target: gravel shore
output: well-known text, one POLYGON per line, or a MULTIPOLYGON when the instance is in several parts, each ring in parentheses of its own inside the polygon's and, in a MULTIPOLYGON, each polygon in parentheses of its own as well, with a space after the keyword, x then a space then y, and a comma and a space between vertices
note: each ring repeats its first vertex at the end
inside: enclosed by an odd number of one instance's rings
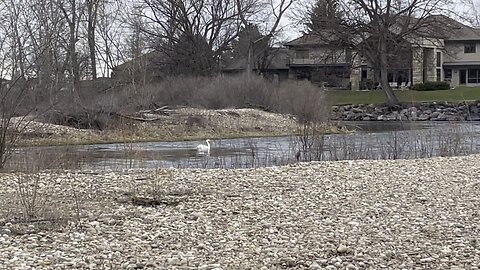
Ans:
MULTIPOLYGON (((166 111, 161 111, 156 114, 142 114, 133 119, 126 119, 104 130, 82 129, 35 121, 33 117, 22 118, 18 117, 12 119, 13 125, 23 133, 20 142, 25 145, 39 144, 41 145, 110 142, 159 141, 165 140, 170 141, 204 138, 219 138, 253 136, 266 136, 292 134, 299 128, 294 116, 263 111, 258 109, 227 109, 211 110, 192 108, 179 108, 166 111), (148 119, 143 121, 134 119, 148 119)), ((339 132, 334 126, 329 125, 325 126, 325 132, 339 132)))
POLYGON ((193 169, 97 173, 83 172, 44 172, 34 175, 0 174, 0 269, 284 269, 480 269, 480 155, 466 157, 438 158, 420 160, 313 162, 280 167, 234 170, 197 170, 193 169), (36 222, 22 223, 18 218, 23 210, 19 201, 20 196, 15 183, 21 181, 38 181, 40 188, 38 198, 40 205, 36 222))

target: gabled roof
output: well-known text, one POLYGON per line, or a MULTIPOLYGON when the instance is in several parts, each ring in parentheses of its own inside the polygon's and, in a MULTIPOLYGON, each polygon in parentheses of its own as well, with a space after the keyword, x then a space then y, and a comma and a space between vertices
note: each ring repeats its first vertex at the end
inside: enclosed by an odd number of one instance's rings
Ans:
POLYGON ((408 19, 408 23, 412 25, 412 27, 418 27, 417 32, 417 36, 420 36, 447 40, 480 40, 480 29, 471 27, 456 20, 451 18, 444 15, 432 15, 423 19, 420 26, 414 26, 418 22, 418 18, 406 17, 406 16, 399 18, 404 20, 404 24, 408 19))
POLYGON ((305 34, 285 44, 285 46, 300 46, 315 45, 323 44, 327 43, 318 36, 311 34, 305 34))
MULTIPOLYGON (((416 34, 410 33, 409 35, 411 38, 418 37, 441 39, 448 41, 457 41, 480 40, 480 28, 474 28, 460 22, 444 15, 432 15, 423 19, 420 23, 418 18, 403 16, 398 17, 395 23, 390 30, 394 33, 400 34, 402 32, 402 28, 406 23, 410 27, 415 27, 416 34)), ((308 33, 285 44, 288 47, 303 47, 329 45, 338 45, 337 35, 331 31, 321 31, 321 33, 308 33)))
POLYGON ((464 27, 463 28, 457 29, 451 32, 450 36, 445 40, 449 41, 461 41, 476 40, 480 40, 480 28, 464 27))
POLYGON ((155 67, 157 68, 161 66, 166 63, 167 58, 165 54, 156 50, 155 50, 148 52, 141 55, 136 58, 127 61, 114 67, 114 70, 119 70, 117 71, 134 68, 137 65, 142 64, 146 65, 150 67, 155 67))
POLYGON ((301 36, 285 44, 284 45, 288 47, 301 46, 311 46, 328 45, 338 40, 337 36, 332 32, 322 31, 322 33, 320 34, 312 33, 308 33, 301 36))
MULTIPOLYGON (((288 69, 288 48, 272 47, 274 48, 269 48, 268 52, 268 56, 267 63, 268 63, 267 70, 275 70, 288 69)), ((225 71, 237 71, 246 70, 248 65, 246 57, 232 62, 222 69, 225 71)), ((257 69, 255 61, 252 61, 251 65, 253 69, 257 69)))

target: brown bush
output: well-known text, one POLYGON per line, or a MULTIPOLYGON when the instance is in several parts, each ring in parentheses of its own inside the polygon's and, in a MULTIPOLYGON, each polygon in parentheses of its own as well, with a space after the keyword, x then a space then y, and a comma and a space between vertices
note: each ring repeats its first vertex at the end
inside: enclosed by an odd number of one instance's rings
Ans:
MULTIPOLYGON (((178 105, 196 107, 201 107, 209 109, 234 108, 258 108, 271 111, 296 115, 302 121, 321 121, 326 120, 327 113, 329 108, 324 91, 307 81, 288 81, 280 83, 271 82, 259 76, 253 75, 240 74, 235 76, 201 77, 181 77, 169 78, 155 86, 149 85, 144 88, 151 98, 147 101, 159 105, 178 105)), ((147 107, 151 104, 145 103, 143 107, 147 107)))
POLYGON ((234 108, 257 108, 269 111, 297 115, 300 121, 322 121, 326 119, 328 107, 324 92, 319 88, 306 81, 288 81, 279 83, 270 81, 258 75, 237 74, 239 75, 208 77, 193 77, 183 76, 166 78, 162 81, 154 84, 140 85, 129 84, 125 85, 103 82, 100 87, 92 87, 96 84, 82 84, 89 89, 81 89, 79 93, 79 104, 72 106, 71 100, 66 97, 64 102, 59 102, 55 109, 55 113, 48 116, 56 123, 84 127, 92 126, 101 129, 115 126, 112 122, 116 121, 112 116, 131 113, 141 110, 157 108, 163 106, 180 106, 197 107, 209 109, 234 108))
POLYGON ((273 98, 274 107, 277 112, 292 114, 297 116, 300 122, 322 122, 327 120, 330 106, 329 105, 326 98, 325 91, 307 81, 289 81, 280 85, 273 98))

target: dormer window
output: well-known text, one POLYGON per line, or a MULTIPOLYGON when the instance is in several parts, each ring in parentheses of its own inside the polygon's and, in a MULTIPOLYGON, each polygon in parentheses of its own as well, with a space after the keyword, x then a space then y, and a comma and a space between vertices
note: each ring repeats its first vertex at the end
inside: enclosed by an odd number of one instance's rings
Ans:
POLYGON ((470 53, 476 53, 476 43, 465 43, 464 46, 464 52, 465 54, 470 53))

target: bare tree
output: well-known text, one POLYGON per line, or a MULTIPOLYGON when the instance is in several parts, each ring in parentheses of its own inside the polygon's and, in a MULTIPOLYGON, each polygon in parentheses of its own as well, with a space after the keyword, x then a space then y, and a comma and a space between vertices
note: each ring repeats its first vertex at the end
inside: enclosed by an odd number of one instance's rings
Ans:
POLYGON ((73 99, 72 98, 73 104, 78 104, 79 100, 78 96, 78 92, 80 88, 80 65, 78 57, 77 44, 79 40, 79 32, 80 22, 82 17, 85 10, 85 3, 81 2, 78 0, 59 0, 57 4, 63 15, 62 19, 66 21, 69 30, 68 33, 67 49, 68 69, 70 73, 73 99))
MULTIPOLYGON (((270 22, 263 31, 263 32, 267 34, 260 38, 251 41, 250 48, 251 50, 255 48, 257 43, 260 49, 259 56, 260 56, 257 60, 259 71, 261 72, 265 71, 268 67, 273 57, 276 52, 269 49, 275 44, 275 39, 278 35, 283 29, 281 24, 282 20, 285 16, 286 12, 292 7, 296 0, 267 0, 263 2, 264 13, 262 21, 270 22)), ((248 57, 250 58, 250 53, 248 57)))
MULTIPOLYGON (((205 49, 204 54, 210 55, 214 58, 219 57, 224 50, 227 50, 230 43, 237 35, 240 25, 238 19, 238 14, 244 10, 238 10, 235 0, 214 0, 210 1, 204 0, 197 1, 191 0, 179 0, 181 1, 169 0, 165 1, 159 0, 143 0, 143 15, 146 27, 142 29, 150 38, 157 50, 168 56, 169 60, 175 60, 181 50, 176 50, 179 46, 190 45, 181 42, 187 40, 194 43, 200 41, 199 48, 205 49), (201 44, 205 41, 206 47, 201 44)), ((207 72, 213 72, 216 67, 213 60, 211 66, 207 67, 207 72)), ((183 51, 187 52, 192 51, 186 48, 183 51)))
POLYGON ((101 0, 86 0, 87 12, 87 35, 89 51, 90 62, 90 66, 92 79, 97 79, 97 71, 96 48, 96 30, 98 14, 98 11, 101 0))
MULTIPOLYGON (((143 30, 150 38, 156 49, 170 60, 175 60, 173 53, 177 58, 180 51, 191 52, 192 50, 187 47, 181 48, 185 44, 181 42, 187 40, 196 48, 198 56, 209 56, 211 60, 200 60, 199 63, 208 63, 209 67, 204 66, 197 69, 207 73, 214 73, 218 67, 218 62, 226 51, 230 50, 232 41, 236 39, 241 28, 253 23, 262 22, 274 23, 266 34, 271 37, 279 27, 281 18, 288 7, 293 0, 272 1, 268 0, 257 1, 251 0, 203 0, 199 1, 189 0, 142 0, 144 12, 142 12, 146 26, 143 30), (272 12, 263 12, 270 7, 272 12)), ((175 66, 179 65, 173 61, 175 66)))
MULTIPOLYGON (((46 0, 32 0, 27 8, 29 14, 25 30, 28 34, 28 38, 31 45, 28 47, 29 53, 34 61, 32 62, 33 76, 36 77, 36 92, 41 93, 49 97, 54 97, 58 90, 64 86, 65 80, 65 74, 64 69, 69 60, 65 57, 66 51, 63 45, 63 37, 69 32, 65 26, 62 19, 62 12, 58 7, 57 3, 46 0)), ((57 101, 51 98, 50 105, 52 105, 57 101)))
POLYGON ((32 62, 36 59, 30 59, 27 53, 26 46, 28 36, 25 31, 26 13, 21 12, 22 8, 21 3, 17 3, 13 1, 9 1, 0 3, 0 34, 3 38, 0 41, 0 169, 2 169, 11 155, 16 144, 29 122, 27 115, 35 108, 36 104, 24 101, 31 95, 31 85, 26 75, 33 74, 32 62))
POLYGON ((475 0, 461 0, 462 5, 465 9, 463 11, 459 12, 463 20, 467 21, 469 23, 475 27, 479 27, 480 25, 480 21, 479 2, 475 0))
POLYGON ((96 48, 98 53, 99 67, 97 64, 97 72, 99 69, 102 73, 102 76, 108 77, 113 69, 120 61, 124 61, 126 58, 123 46, 125 42, 125 29, 127 26, 123 18, 123 13, 126 8, 122 1, 108 1, 104 0, 99 3, 97 13, 97 25, 96 29, 98 40, 96 43, 96 48))

